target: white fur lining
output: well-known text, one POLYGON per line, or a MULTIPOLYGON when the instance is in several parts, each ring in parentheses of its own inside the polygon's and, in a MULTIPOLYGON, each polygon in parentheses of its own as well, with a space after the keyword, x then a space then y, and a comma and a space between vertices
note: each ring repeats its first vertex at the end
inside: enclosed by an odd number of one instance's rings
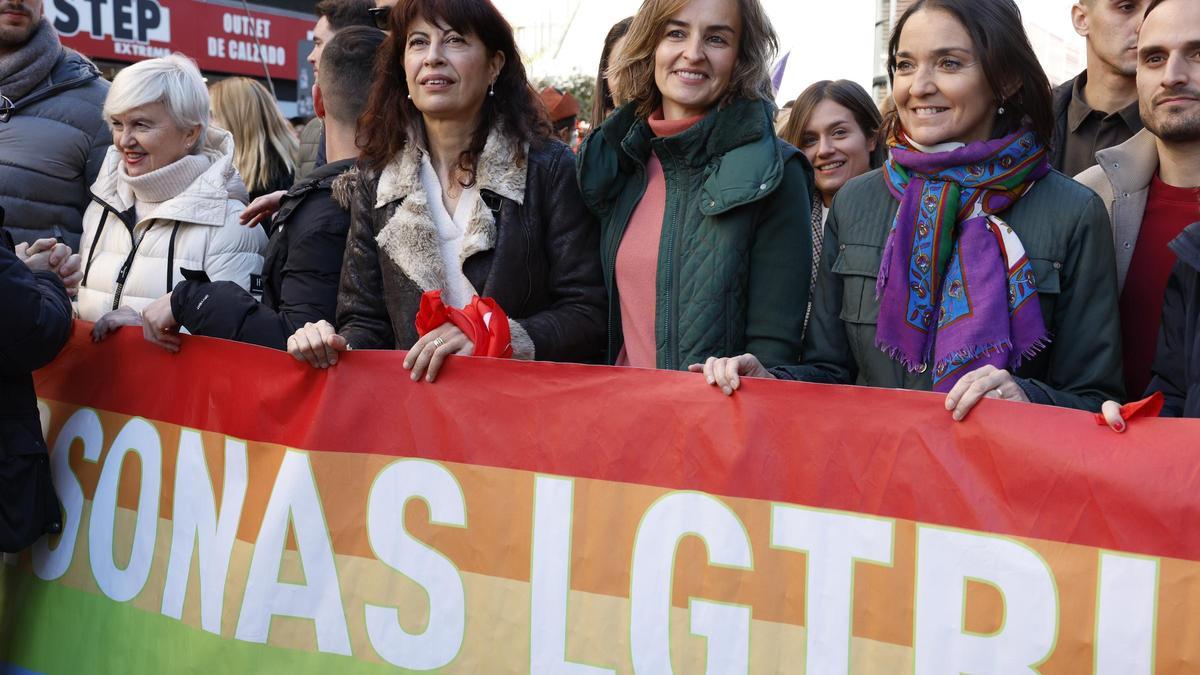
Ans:
MULTIPOLYGON (((428 196, 422 187, 420 177, 422 150, 410 142, 381 173, 376 193, 375 209, 384 208, 395 201, 403 200, 376 237, 379 248, 411 279, 424 291, 445 288, 446 274, 439 250, 437 229, 429 207, 428 196)), ((489 191, 520 204, 523 200, 527 173, 526 152, 518 162, 517 146, 495 128, 489 136, 478 162, 476 184, 479 189, 489 191)), ((459 264, 473 255, 494 248, 497 236, 494 215, 483 199, 478 199, 468 220, 459 264)))
POLYGON ((516 320, 509 318, 509 323, 511 342, 513 353, 512 358, 520 360, 535 360, 535 346, 532 339, 522 325, 516 320))

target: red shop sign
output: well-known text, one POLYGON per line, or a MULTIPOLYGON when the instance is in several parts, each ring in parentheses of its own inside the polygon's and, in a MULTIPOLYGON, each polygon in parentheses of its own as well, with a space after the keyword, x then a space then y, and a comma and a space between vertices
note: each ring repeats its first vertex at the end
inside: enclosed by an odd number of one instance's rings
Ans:
POLYGON ((180 52, 196 60, 202 71, 262 76, 264 62, 268 65, 272 77, 293 80, 297 77, 297 63, 308 55, 299 53, 299 44, 305 40, 316 19, 251 4, 249 14, 239 5, 193 0, 51 0, 45 4, 46 15, 58 31, 64 44, 90 57, 130 62, 180 52))

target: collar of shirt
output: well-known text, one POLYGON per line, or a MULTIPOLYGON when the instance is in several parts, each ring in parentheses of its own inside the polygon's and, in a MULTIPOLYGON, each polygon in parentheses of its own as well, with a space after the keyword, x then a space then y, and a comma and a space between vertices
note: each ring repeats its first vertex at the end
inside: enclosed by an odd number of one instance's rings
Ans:
POLYGON ((1076 133, 1081 125, 1094 113, 1098 113, 1101 119, 1107 119, 1117 115, 1132 133, 1142 128, 1140 117, 1139 102, 1136 100, 1124 108, 1114 113, 1105 113, 1094 110, 1086 101, 1083 94, 1087 79, 1086 78, 1086 71, 1076 78, 1072 90, 1072 97, 1067 110, 1068 126, 1071 133, 1076 133))

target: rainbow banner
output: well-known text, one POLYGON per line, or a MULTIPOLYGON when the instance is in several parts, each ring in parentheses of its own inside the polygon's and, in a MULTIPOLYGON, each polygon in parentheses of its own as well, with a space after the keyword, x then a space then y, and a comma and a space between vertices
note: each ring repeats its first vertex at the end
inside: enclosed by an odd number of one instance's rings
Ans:
POLYGON ((314 370, 277 351, 187 336, 178 356, 148 345, 133 328, 96 345, 81 325, 62 357, 36 376, 58 492, 65 511, 64 532, 0 563, 0 673, 376 673, 393 672, 605 674, 610 673, 912 673, 1175 674, 1200 670, 1200 422, 1140 419, 1119 436, 1081 412, 986 400, 962 423, 952 423, 938 395, 754 380, 729 399, 691 374, 455 357, 436 384, 410 382, 397 352, 349 352, 334 369, 314 370))

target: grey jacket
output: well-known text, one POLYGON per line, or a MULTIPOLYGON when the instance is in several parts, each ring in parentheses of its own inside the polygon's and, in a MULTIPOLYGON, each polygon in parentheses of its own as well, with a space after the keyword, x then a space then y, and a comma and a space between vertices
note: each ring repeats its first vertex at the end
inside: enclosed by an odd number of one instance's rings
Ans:
POLYGON ((6 212, 5 227, 17 242, 59 236, 76 251, 79 247, 83 213, 90 201, 90 187, 97 174, 111 140, 111 134, 102 117, 102 108, 109 86, 95 66, 85 57, 64 47, 50 75, 27 95, 16 101, 7 114, 0 110, 0 205, 6 212))
POLYGON ((1098 164, 1079 174, 1076 180, 1096 192, 1103 200, 1109 212, 1113 231, 1119 289, 1123 290, 1147 203, 1150 185, 1159 165, 1156 137, 1148 130, 1144 129, 1123 144, 1097 152, 1098 164))

